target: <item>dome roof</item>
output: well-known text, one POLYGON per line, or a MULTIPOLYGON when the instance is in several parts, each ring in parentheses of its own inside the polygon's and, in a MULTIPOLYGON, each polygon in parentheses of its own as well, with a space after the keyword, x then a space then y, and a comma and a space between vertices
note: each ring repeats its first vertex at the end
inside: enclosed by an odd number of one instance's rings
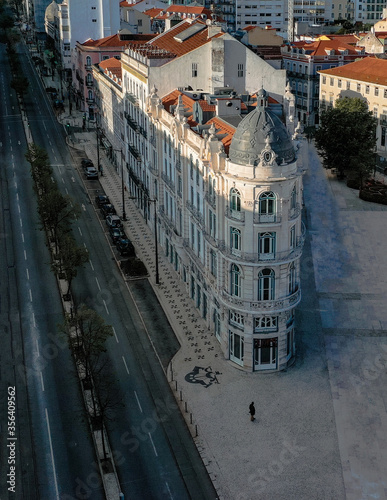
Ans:
POLYGON ((49 22, 54 22, 55 15, 57 15, 59 8, 58 10, 58 6, 55 0, 53 0, 47 7, 45 11, 45 20, 49 22))
POLYGON ((246 116, 239 124, 233 136, 229 151, 229 158, 233 163, 241 165, 256 165, 260 162, 262 150, 269 146, 277 156, 276 161, 278 165, 284 162, 289 163, 295 160, 295 153, 291 138, 285 126, 278 116, 268 108, 267 97, 265 90, 261 89, 257 94, 257 108, 246 116))

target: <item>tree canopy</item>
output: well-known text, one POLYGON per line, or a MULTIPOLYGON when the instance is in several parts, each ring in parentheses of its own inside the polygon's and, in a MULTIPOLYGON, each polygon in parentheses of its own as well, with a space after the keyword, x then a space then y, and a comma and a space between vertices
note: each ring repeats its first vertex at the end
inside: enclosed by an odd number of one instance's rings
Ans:
POLYGON ((359 98, 344 97, 337 100, 334 107, 329 108, 322 113, 319 127, 316 132, 315 137, 316 146, 323 160, 324 168, 336 168, 341 173, 346 173, 361 180, 375 168, 375 161, 376 129, 377 120, 368 109, 367 103, 359 98))

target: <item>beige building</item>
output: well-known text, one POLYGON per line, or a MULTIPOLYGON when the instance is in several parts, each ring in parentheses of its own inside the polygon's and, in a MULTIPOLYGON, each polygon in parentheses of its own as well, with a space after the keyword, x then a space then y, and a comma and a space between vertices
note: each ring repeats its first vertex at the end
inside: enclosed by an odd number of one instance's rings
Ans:
POLYGON ((377 152, 379 156, 387 159, 387 149, 386 145, 387 137, 387 60, 368 57, 358 61, 342 66, 330 69, 320 71, 320 107, 330 106, 334 106, 336 100, 342 97, 358 97, 364 99, 367 103, 369 109, 378 120, 377 133, 377 152))

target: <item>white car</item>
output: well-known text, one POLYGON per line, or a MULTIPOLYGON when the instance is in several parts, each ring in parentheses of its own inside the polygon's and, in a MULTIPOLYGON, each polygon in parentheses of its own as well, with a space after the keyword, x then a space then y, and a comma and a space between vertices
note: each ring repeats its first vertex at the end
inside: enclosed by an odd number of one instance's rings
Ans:
POLYGON ((114 227, 121 228, 122 226, 122 222, 119 216, 115 215, 108 215, 106 218, 106 223, 108 226, 109 227, 114 227))

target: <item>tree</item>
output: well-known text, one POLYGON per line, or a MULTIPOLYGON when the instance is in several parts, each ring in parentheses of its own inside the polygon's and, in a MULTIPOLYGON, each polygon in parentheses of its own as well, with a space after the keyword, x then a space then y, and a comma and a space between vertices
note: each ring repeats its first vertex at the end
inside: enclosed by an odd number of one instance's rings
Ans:
POLYGON ((11 86, 16 92, 20 97, 22 99, 24 95, 27 91, 29 85, 29 81, 28 80, 24 75, 20 74, 18 74, 13 78, 11 82, 11 86))
POLYGON ((104 320, 97 312, 83 304, 81 304, 75 314, 66 314, 65 323, 60 326, 60 330, 67 335, 67 337, 70 349, 75 359, 83 364, 85 372, 85 379, 90 380, 93 375, 98 373, 98 368, 100 365, 100 357, 102 353, 106 352, 105 342, 109 337, 113 336, 113 330, 111 325, 107 325, 104 320))
POLYGON ((368 110, 367 103, 359 98, 344 97, 337 100, 335 106, 324 111, 321 116, 320 125, 315 134, 315 140, 316 146, 323 160, 324 168, 336 168, 340 174, 347 173, 350 177, 355 177, 362 183, 363 179, 375 168, 376 127, 377 121, 368 110))
POLYGON ((61 272, 63 272, 68 285, 68 289, 65 295, 68 296, 70 292, 72 281, 77 275, 78 268, 89 261, 89 252, 82 246, 78 246, 72 234, 66 233, 61 236, 59 242, 59 251, 57 256, 59 260, 59 265, 61 272))

